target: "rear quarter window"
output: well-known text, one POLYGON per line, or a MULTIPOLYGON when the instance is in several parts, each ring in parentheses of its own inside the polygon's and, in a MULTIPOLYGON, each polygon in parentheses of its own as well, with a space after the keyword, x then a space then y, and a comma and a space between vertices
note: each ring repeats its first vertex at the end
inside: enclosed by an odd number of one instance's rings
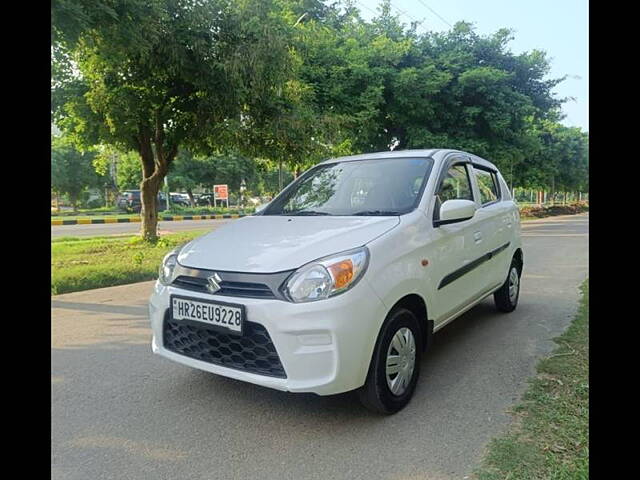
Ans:
POLYGON ((484 205, 498 201, 500 198, 500 190, 496 174, 491 171, 476 167, 473 168, 475 172, 480 195, 481 204, 484 205))
POLYGON ((501 173, 498 173, 497 177, 501 190, 502 195, 502 200, 509 201, 507 200, 512 200, 511 192, 504 178, 501 173))

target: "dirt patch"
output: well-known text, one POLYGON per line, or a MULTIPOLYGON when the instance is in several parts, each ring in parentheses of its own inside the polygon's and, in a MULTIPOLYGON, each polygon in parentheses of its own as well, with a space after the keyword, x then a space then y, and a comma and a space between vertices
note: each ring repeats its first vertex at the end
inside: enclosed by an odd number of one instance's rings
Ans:
POLYGON ((522 217, 527 217, 542 218, 551 216, 577 214, 589 211, 589 205, 585 201, 580 203, 576 203, 564 205, 536 206, 528 206, 520 209, 520 213, 522 217))

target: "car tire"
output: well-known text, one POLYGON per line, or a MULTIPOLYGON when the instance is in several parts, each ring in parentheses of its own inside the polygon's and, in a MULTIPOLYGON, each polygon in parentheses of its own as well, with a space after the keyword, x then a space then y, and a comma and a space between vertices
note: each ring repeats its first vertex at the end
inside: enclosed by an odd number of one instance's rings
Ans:
POLYGON ((521 268, 515 258, 514 258, 511 263, 507 277, 504 283, 494 294, 494 302, 498 311, 508 313, 514 311, 517 306, 519 297, 520 287, 521 268))
POLYGON ((419 323, 416 317, 411 311, 404 308, 398 308, 389 313, 379 334, 371 361, 365 384, 357 391, 361 402, 367 409, 377 413, 389 415, 398 412, 408 404, 414 392, 419 375, 422 347, 419 323), (387 359, 390 359, 390 369, 394 370, 397 366, 398 373, 387 374, 387 359), (397 390, 392 392, 392 386, 397 390), (402 344, 403 338, 406 343, 402 344), (396 348, 399 344, 400 349, 396 348))

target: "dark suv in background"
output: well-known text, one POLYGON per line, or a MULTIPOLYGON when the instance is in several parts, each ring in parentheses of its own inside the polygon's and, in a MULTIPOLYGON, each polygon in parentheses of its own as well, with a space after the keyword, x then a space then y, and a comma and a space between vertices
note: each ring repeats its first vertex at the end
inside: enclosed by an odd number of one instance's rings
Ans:
POLYGON ((214 204, 214 194, 212 193, 205 193, 201 195, 200 195, 196 201, 197 206, 213 206, 214 204))
POLYGON ((170 194, 170 200, 172 205, 177 205, 183 207, 190 207, 191 205, 189 200, 188 197, 186 199, 184 195, 178 194, 170 194))
MULTIPOLYGON (((117 200, 117 207, 122 210, 129 212, 140 213, 142 205, 141 202, 141 190, 126 190, 120 194, 117 200)), ((158 195, 158 210, 164 210, 167 208, 165 194, 160 192, 158 195)))

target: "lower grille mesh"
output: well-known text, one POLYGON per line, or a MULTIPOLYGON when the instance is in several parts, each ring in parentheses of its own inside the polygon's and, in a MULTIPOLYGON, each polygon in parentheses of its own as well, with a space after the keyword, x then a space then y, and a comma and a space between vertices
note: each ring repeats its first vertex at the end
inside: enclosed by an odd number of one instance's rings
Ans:
POLYGON ((184 320, 176 321, 171 319, 167 313, 163 329, 163 344, 166 349, 185 356, 210 363, 257 374, 281 378, 286 378, 286 374, 268 332, 261 324, 245 321, 243 336, 224 333, 203 323, 184 320))

